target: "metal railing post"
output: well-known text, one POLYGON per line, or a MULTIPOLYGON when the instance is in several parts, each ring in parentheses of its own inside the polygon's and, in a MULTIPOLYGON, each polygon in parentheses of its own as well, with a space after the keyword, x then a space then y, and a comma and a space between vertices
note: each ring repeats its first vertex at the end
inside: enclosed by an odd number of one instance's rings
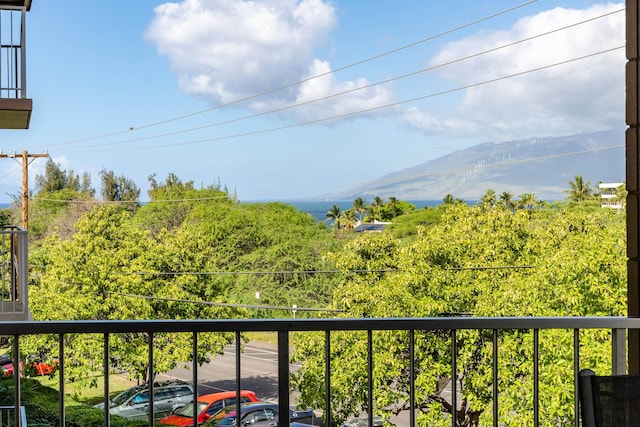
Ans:
POLYGON ((279 426, 289 426, 289 383, 289 340, 288 331, 278 331, 278 408, 279 406, 278 414, 279 426))
POLYGON ((626 354, 626 329, 612 329, 612 375, 623 375, 627 373, 626 354))

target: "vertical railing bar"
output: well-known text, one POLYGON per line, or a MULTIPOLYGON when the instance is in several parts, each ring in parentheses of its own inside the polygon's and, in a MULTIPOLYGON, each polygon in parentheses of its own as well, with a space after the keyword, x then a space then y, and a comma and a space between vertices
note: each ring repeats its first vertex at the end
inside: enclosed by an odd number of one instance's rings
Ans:
POLYGON ((325 413, 324 426, 331 426, 331 349, 330 330, 326 330, 325 333, 325 400, 325 413))
POLYGON ((498 402, 498 395, 499 391, 498 382, 498 330, 493 328, 492 333, 492 348, 493 352, 492 369, 492 386, 493 390, 492 397, 493 404, 492 408, 493 414, 493 426, 498 427, 498 409, 499 411, 498 402))
POLYGON ((539 329, 533 329, 533 368, 534 394, 533 398, 534 410, 534 427, 539 427, 539 329))
POLYGON ((288 331, 279 329, 278 334, 278 416, 279 426, 288 426, 290 421, 289 418, 289 340, 288 331))
POLYGON ((105 331, 103 342, 103 365, 104 373, 103 371, 104 381, 104 427, 110 427, 110 401, 109 378, 109 346, 110 348, 109 339, 109 333, 105 331))
POLYGON ((410 427, 415 427, 415 387, 415 330, 411 329, 409 332, 409 373, 410 371, 409 378, 410 403, 409 407, 410 413, 410 427))
POLYGON ((612 329, 612 375, 625 375, 627 370, 626 369, 626 329, 612 329))
POLYGON ((579 427, 580 410, 578 382, 580 367, 580 342, 579 329, 574 329, 573 350, 573 356, 574 394, 574 426, 579 427))
POLYGON ((22 18, 21 29, 21 73, 20 92, 21 98, 26 98, 27 94, 26 63, 26 11, 23 9, 21 13, 22 18))
MULTIPOLYGON (((15 67, 15 61, 16 57, 15 53, 14 30, 14 11, 10 11, 10 44, 11 46, 10 50, 13 61, 13 67, 15 67)), ((14 68, 13 72, 10 72, 8 77, 9 81, 9 88, 15 88, 14 75, 16 71, 14 68)), ((15 90, 14 92, 14 98, 16 95, 15 90)), ((7 96, 10 97, 10 95, 7 96)))
POLYGON ((154 366, 153 362, 154 356, 153 352, 154 342, 154 332, 148 332, 148 383, 149 405, 149 412, 148 410, 149 418, 149 427, 153 427, 155 414, 154 407, 154 366))
POLYGON ((198 338, 197 333, 195 330, 192 335, 192 375, 193 397, 192 395, 193 402, 192 415, 193 427, 197 427, 198 407, 197 401, 198 393, 198 338))
POLYGON ((21 427, 20 410, 20 398, 21 394, 20 385, 20 370, 19 362, 20 358, 19 341, 19 335, 14 335, 13 350, 13 364, 14 386, 14 398, 15 408, 14 408, 16 417, 15 424, 17 427, 21 427))
POLYGON ((66 426, 65 405, 65 389, 64 366, 65 362, 64 353, 64 334, 60 332, 59 337, 59 349, 58 362, 57 366, 59 377, 59 421, 61 426, 66 426))
POLYGON ((373 352, 372 335, 372 331, 370 328, 367 332, 367 352, 368 356, 367 371, 367 396, 368 418, 367 422, 368 427, 372 427, 373 425, 373 361, 373 352))
POLYGON ((451 382, 450 380, 451 388, 452 415, 452 419, 451 423, 452 427, 456 427, 457 423, 457 356, 457 344, 456 329, 451 329, 451 348, 452 352, 451 359, 451 382))
POLYGON ((236 408, 239 408, 237 413, 241 413, 241 407, 242 403, 240 398, 241 388, 241 350, 242 352, 241 343, 241 336, 240 331, 236 331, 235 336, 235 350, 236 354, 235 363, 236 389, 236 408))
POLYGON ((25 314, 28 314, 28 274, 28 235, 26 231, 17 234, 18 244, 19 245, 18 250, 20 261, 19 269, 20 289, 20 297, 22 304, 22 309, 25 314))

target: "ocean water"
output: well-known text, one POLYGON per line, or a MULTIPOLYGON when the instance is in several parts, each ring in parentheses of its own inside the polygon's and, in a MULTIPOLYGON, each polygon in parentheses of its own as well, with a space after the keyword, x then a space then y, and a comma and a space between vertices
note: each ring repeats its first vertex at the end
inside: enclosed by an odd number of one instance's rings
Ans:
MULTIPOLYGON (((325 221, 327 212, 336 204, 342 210, 346 210, 353 207, 353 200, 328 200, 324 201, 281 201, 294 206, 300 210, 308 213, 314 217, 319 221, 325 221)), ((407 200, 407 202, 413 204, 418 209, 424 208, 425 206, 432 207, 437 206, 443 202, 440 200, 407 200)))

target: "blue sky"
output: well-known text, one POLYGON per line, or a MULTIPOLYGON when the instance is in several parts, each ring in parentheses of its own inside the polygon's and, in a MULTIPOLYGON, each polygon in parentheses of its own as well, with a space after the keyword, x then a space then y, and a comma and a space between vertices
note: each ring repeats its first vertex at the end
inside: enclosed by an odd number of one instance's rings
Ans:
MULTIPOLYGON (((33 114, 29 130, 0 130, 0 147, 3 152, 46 152, 65 169, 79 174, 89 172, 99 195, 99 171, 106 169, 133 179, 142 190, 141 200, 147 200, 148 177, 154 173, 162 181, 170 172, 199 186, 220 182, 244 200, 320 198, 475 144, 490 141, 499 142, 537 136, 556 136, 624 127, 624 48, 624 13, 624 3, 602 3, 591 1, 477 1, 436 2, 418 1, 227 0, 139 1, 36 0, 27 16, 28 96, 33 99, 33 114), (541 37, 532 37, 594 18, 588 22, 541 37)), ((21 168, 14 159, 0 160, 0 203, 21 190, 21 168)), ((30 180, 43 171, 46 159, 35 159, 29 167, 30 180)))

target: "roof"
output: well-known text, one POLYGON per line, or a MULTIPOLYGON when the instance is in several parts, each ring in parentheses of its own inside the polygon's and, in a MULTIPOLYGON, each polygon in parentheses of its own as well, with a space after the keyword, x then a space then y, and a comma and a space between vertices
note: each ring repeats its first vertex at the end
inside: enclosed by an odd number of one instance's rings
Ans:
MULTIPOLYGON (((219 392, 198 396, 198 402, 204 402, 209 403, 217 401, 222 399, 231 398, 236 396, 236 391, 225 391, 223 392, 219 392)), ((255 393, 253 391, 245 390, 240 391, 241 396, 246 396, 251 395, 255 396, 255 393)))
POLYGON ((372 223, 359 223, 353 228, 357 232, 379 232, 383 231, 390 222, 383 222, 375 221, 372 223))

